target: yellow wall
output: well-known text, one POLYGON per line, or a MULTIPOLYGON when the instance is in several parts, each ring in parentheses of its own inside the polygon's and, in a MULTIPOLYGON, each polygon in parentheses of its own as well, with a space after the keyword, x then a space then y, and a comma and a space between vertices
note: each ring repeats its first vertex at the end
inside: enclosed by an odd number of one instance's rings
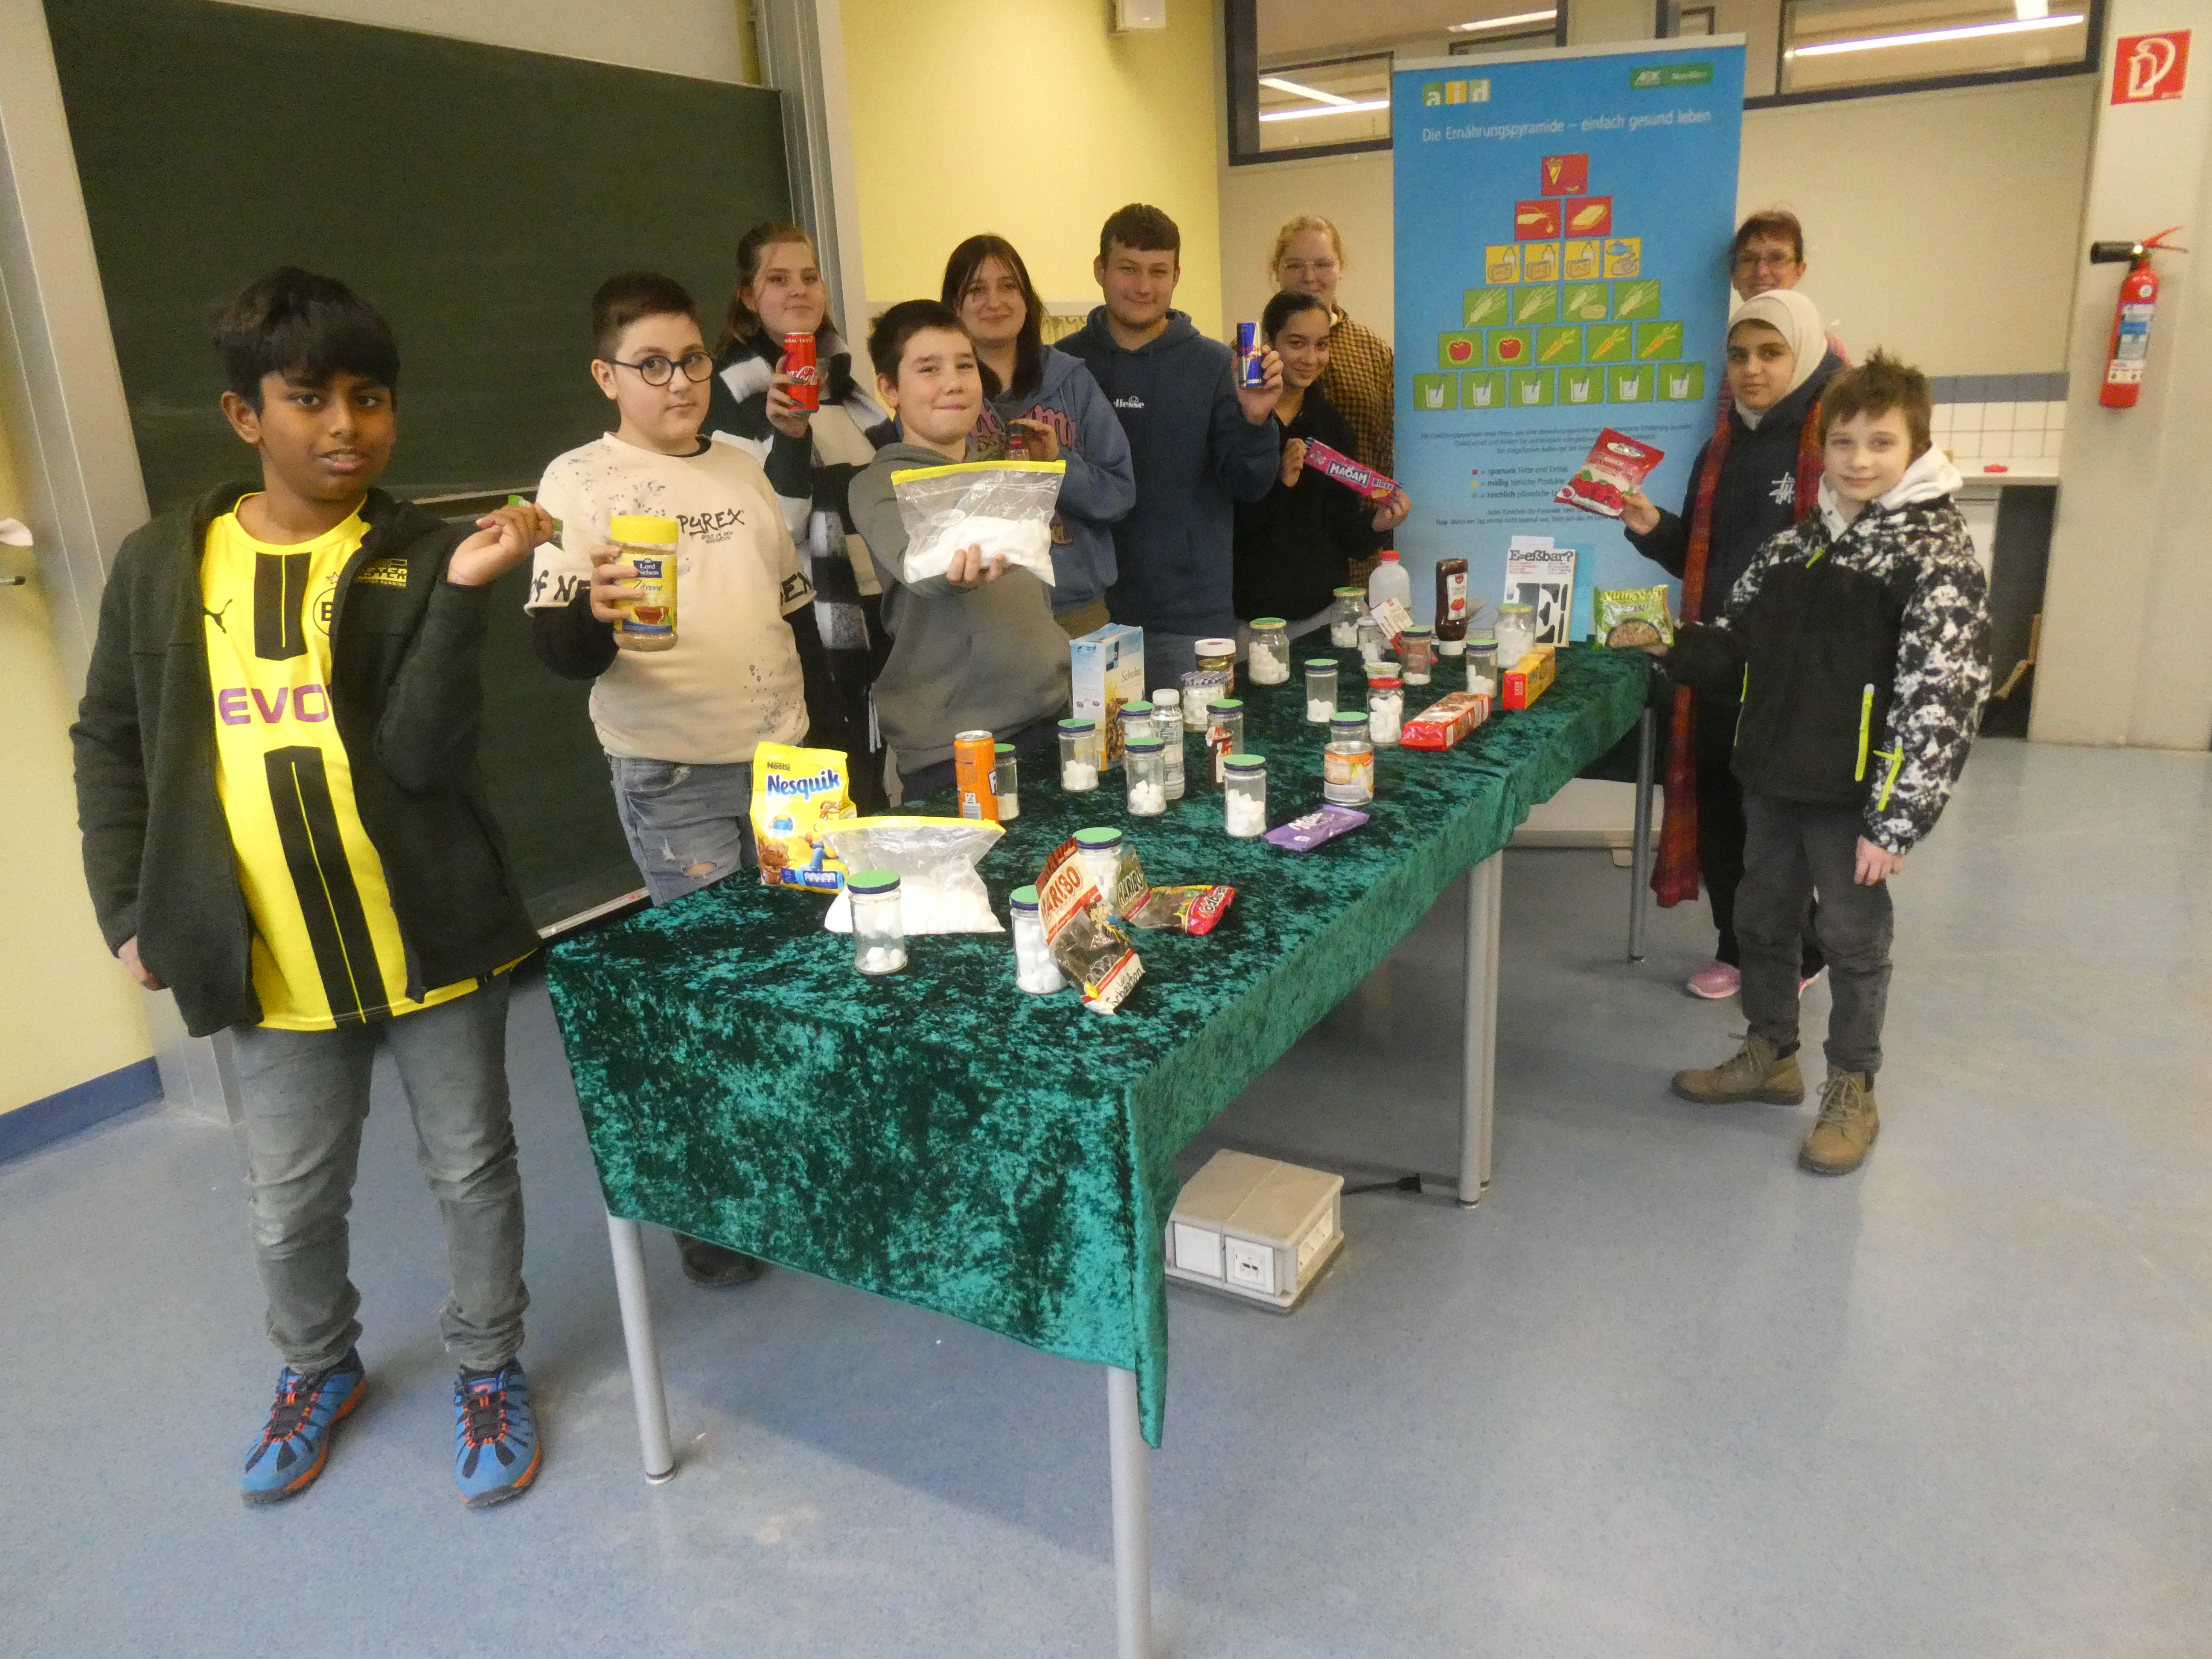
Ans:
MULTIPOLYGON (((79 857, 67 728, 74 715, 52 642, 46 609, 36 583, 0 589, 0 872, 4 872, 7 901, 0 908, 0 1111, 8 1111, 147 1058, 152 1052, 141 995, 103 947, 84 884, 79 857)), ((22 517, 22 496, 6 432, 0 429, 0 517, 22 517)), ((0 567, 8 574, 31 574, 31 555, 6 549, 0 567)))
POLYGON ((1170 7, 1167 30, 1111 35, 1104 0, 843 0, 843 38, 866 289, 873 304, 939 294, 946 255, 966 235, 994 230, 1015 243, 1046 301, 1097 301, 1091 270, 1100 223, 1116 207, 1141 199, 1165 210, 1182 230, 1182 279, 1176 302, 1203 331, 1220 337, 1217 88, 1213 7, 1187 0, 1170 7))

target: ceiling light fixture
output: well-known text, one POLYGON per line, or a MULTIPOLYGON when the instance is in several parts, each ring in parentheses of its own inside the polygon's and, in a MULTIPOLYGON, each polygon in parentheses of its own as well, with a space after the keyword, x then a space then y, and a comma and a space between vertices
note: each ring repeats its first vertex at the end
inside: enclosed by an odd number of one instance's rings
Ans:
POLYGON ((1877 49, 1926 45, 2072 26, 2084 22, 2083 15, 2065 14, 1899 34, 1826 42, 1793 48, 1786 55, 1792 58, 1818 57, 1877 49))
POLYGON ((1336 104, 1261 112, 1257 118, 1263 122, 1362 112, 1385 111, 1391 107, 1389 98, 1369 100, 1350 101, 1336 104))
POLYGON ((1469 21, 1449 26, 1446 32, 1467 33, 1555 21, 1558 15, 1556 8, 1494 18, 1469 21))
POLYGON ((1279 76, 1262 76, 1258 78, 1258 84, 1329 105, 1344 106, 1352 103, 1353 100, 1279 76))

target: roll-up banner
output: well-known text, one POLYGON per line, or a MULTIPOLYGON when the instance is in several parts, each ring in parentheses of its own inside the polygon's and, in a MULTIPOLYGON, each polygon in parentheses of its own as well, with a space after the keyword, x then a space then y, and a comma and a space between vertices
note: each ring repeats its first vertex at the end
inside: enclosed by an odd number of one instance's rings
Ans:
POLYGON ((1744 58, 1740 35, 1395 64, 1393 95, 1395 232, 1396 465, 1414 507, 1396 542, 1414 584, 1416 617, 1427 618, 1437 558, 1467 557, 1472 594, 1493 605, 1504 590, 1509 552, 1530 583, 1547 636, 1582 639, 1590 633, 1590 588, 1646 587, 1668 579, 1627 544, 1620 524, 1554 501, 1608 429, 1665 453, 1642 487, 1658 505, 1680 507, 1693 459, 1711 432, 1721 382, 1729 289, 1725 260, 1735 217, 1744 58), (1572 550, 1572 599, 1560 590, 1572 550))

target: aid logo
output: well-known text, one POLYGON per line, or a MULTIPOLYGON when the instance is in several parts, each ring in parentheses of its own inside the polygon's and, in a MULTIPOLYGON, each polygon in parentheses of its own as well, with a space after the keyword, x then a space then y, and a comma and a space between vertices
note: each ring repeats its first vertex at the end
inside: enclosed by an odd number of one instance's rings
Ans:
POLYGON ((261 724, 276 725, 289 718, 303 723, 314 724, 329 720, 331 711, 327 689, 318 683, 295 687, 279 686, 271 696, 257 688, 234 686, 218 690, 216 700, 218 718, 228 726, 253 724, 257 715, 261 724))

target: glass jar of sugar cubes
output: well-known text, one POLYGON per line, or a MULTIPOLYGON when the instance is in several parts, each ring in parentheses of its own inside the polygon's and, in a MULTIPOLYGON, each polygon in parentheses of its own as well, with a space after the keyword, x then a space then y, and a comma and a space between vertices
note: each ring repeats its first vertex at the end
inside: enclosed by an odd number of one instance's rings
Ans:
POLYGON ((1127 810, 1132 816, 1158 816, 1166 811, 1164 747, 1158 737, 1151 732, 1149 718, 1144 734, 1130 738, 1124 746, 1127 810))
POLYGON ((1312 659, 1304 663, 1306 706, 1305 719, 1310 723, 1326 725, 1335 711, 1338 692, 1338 665, 1334 659, 1312 659))
POLYGON ((1232 838, 1247 839, 1261 837, 1267 830, 1267 776, 1265 758, 1255 755, 1230 754, 1224 760, 1224 812, 1226 833, 1232 838))
POLYGON ((846 885, 851 911, 855 968, 862 975, 878 975, 898 972, 907 965, 899 875, 892 871, 857 872, 848 875, 846 885))
POLYGON ((1065 793, 1088 793, 1098 787, 1101 758, 1098 734, 1095 723, 1088 719, 1062 719, 1058 724, 1060 759, 1060 782, 1065 793))
POLYGON ((1041 900, 1034 885, 1015 889, 1011 896, 1012 943, 1016 962, 1016 982, 1018 989, 1030 994, 1050 994, 1064 988, 1066 981, 1050 952, 1041 915, 1041 900))
POLYGON ((1247 654, 1247 671, 1251 684, 1267 685, 1285 684, 1289 680, 1290 643, 1285 620, 1277 617, 1254 618, 1247 654))
POLYGON ((1330 643, 1333 648, 1344 649, 1356 648, 1359 642, 1359 623, 1366 613, 1364 589, 1357 586, 1334 588, 1329 619, 1330 643))

